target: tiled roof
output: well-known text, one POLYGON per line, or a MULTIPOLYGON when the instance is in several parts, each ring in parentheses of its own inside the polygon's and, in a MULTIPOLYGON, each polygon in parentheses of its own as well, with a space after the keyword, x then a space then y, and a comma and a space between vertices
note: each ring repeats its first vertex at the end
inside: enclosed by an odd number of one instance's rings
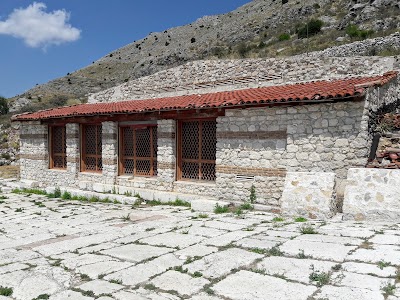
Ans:
POLYGON ((105 103, 84 104, 58 108, 30 113, 26 113, 13 116, 12 121, 22 121, 85 116, 119 114, 131 114, 155 111, 169 111, 189 109, 198 109, 242 106, 258 104, 267 104, 312 101, 318 102, 328 99, 350 97, 363 94, 367 87, 384 85, 397 76, 397 72, 392 71, 381 76, 367 77, 354 77, 346 79, 327 81, 318 81, 286 85, 273 86, 211 93, 198 95, 197 94, 162 98, 105 103))

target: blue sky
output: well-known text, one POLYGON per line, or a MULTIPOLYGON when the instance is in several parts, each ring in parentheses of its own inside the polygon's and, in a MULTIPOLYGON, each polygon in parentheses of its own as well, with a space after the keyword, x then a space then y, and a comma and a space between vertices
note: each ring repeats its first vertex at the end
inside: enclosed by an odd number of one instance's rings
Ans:
POLYGON ((0 96, 11 97, 21 93, 37 84, 41 84, 86 66, 108 53, 127 44, 144 37, 151 32, 162 31, 169 28, 190 23, 202 16, 229 12, 251 0, 152 0, 148 1, 136 0, 115 0, 111 1, 95 0, 38 0, 34 1, 18 0, 0 0, 0 96))

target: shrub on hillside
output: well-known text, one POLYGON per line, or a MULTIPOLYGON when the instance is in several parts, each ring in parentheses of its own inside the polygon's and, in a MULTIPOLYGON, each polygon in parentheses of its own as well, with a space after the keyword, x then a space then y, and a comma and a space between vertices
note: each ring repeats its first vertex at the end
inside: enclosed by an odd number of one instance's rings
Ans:
POLYGON ((314 35, 318 34, 321 30, 323 23, 321 20, 317 19, 312 19, 306 24, 305 24, 297 30, 298 38, 307 38, 314 35))
POLYGON ((352 38, 358 38, 365 39, 372 35, 374 33, 373 30, 361 30, 355 25, 353 24, 346 27, 346 34, 350 36, 352 38))
POLYGON ((284 34, 279 35, 278 40, 281 41, 290 40, 290 34, 286 33, 282 33, 284 34))
POLYGON ((0 96, 0 115, 4 115, 8 113, 9 111, 8 102, 6 98, 0 96))

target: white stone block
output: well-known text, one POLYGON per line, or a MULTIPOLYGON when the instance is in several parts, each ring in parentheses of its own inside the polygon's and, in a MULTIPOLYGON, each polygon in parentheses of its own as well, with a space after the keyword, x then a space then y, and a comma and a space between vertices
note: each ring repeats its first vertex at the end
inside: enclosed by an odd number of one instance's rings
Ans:
POLYGON ((92 185, 92 183, 88 181, 79 181, 79 188, 83 190, 89 190, 92 185))
POLYGON ((336 212, 336 202, 334 190, 335 186, 335 173, 313 172, 287 172, 283 193, 280 202, 282 213, 289 216, 303 216, 314 219, 324 219, 333 217, 336 212))
POLYGON ((21 185, 25 188, 35 188, 39 187, 39 182, 33 180, 29 180, 23 179, 25 180, 21 180, 21 185))
POLYGON ((397 221, 400 217, 400 170, 381 169, 361 168, 353 168, 348 171, 347 181, 348 183, 345 189, 343 205, 344 219, 363 220, 377 220, 386 221, 390 220, 397 221))
POLYGON ((98 183, 94 183, 93 186, 93 191, 101 193, 110 193, 114 190, 114 186, 113 185, 98 183))

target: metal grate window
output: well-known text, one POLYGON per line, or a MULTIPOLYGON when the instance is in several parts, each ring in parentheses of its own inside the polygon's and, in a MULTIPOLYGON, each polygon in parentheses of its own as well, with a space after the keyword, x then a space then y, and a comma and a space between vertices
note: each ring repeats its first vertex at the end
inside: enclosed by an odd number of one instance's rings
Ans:
POLYGON ((216 119, 211 120, 180 121, 178 126, 179 134, 179 147, 178 152, 179 157, 178 164, 179 168, 178 173, 178 180, 195 180, 214 181, 216 178, 215 171, 216 149, 216 119))
POLYGON ((157 176, 157 127, 153 125, 138 126, 120 127, 120 174, 131 174, 135 176, 157 176))
POLYGON ((62 126, 53 126, 49 127, 50 133, 50 168, 57 169, 67 169, 66 148, 66 126, 64 125, 62 126))
POLYGON ((81 146, 82 144, 81 167, 81 171, 102 172, 102 127, 100 123, 95 125, 82 125, 82 139, 81 146))

